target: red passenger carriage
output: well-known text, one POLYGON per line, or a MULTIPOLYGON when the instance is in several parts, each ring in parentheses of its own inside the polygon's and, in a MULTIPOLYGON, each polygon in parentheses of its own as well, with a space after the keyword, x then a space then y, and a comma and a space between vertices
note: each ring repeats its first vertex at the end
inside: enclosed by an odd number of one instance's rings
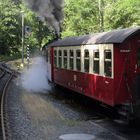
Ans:
POLYGON ((138 109, 140 98, 140 27, 135 27, 131 28, 121 29, 107 32, 99 33, 77 37, 70 37, 55 41, 47 46, 47 50, 48 70, 49 75, 48 80, 54 83, 68 88, 77 92, 85 95, 97 100, 110 106, 116 107, 120 107, 127 106, 129 109, 126 110, 128 114, 133 114, 136 107, 138 109))

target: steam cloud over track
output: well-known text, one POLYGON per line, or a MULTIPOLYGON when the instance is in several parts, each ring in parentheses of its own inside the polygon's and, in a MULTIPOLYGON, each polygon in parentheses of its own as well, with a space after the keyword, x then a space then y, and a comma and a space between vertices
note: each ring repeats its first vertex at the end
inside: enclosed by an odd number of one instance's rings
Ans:
POLYGON ((41 57, 38 57, 34 58, 34 60, 33 64, 29 69, 24 72, 21 78, 21 82, 23 87, 28 91, 39 92, 46 92, 46 91, 51 89, 51 88, 48 83, 47 78, 47 65, 45 60, 41 57))
POLYGON ((60 36, 61 26, 62 21, 64 16, 63 10, 64 4, 64 0, 24 0, 25 2, 32 11, 36 12, 40 16, 43 21, 47 20, 47 21, 54 29, 58 36, 60 36))

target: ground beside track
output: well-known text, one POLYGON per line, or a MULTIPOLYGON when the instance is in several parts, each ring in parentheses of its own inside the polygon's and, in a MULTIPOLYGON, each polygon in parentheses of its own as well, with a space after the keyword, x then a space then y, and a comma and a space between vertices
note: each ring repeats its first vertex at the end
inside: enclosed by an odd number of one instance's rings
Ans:
POLYGON ((112 133, 108 130, 95 124, 96 123, 91 123, 90 121, 86 121, 82 118, 81 114, 64 105, 64 104, 53 99, 49 92, 47 93, 33 93, 25 92, 20 86, 13 83, 12 87, 11 85, 10 95, 8 98, 8 111, 10 123, 9 122, 9 127, 11 131, 12 136, 12 140, 58 140, 60 135, 66 134, 70 134, 81 133, 91 134, 95 136, 96 140, 119 140, 124 139, 112 133))
MULTIPOLYGON (((8 112, 10 121, 9 126, 11 130, 12 140, 58 140, 60 135, 66 134, 83 133, 90 134, 94 135, 96 140, 114 140, 129 139, 129 134, 130 134, 130 139, 136 139, 140 136, 131 137, 133 136, 129 133, 125 135, 122 134, 122 132, 120 137, 120 131, 126 131, 126 127, 120 127, 114 128, 113 123, 110 123, 110 121, 107 117, 98 116, 97 112, 92 112, 89 118, 89 113, 87 113, 85 106, 77 109, 77 105, 73 99, 68 100, 62 96, 58 96, 58 92, 54 90, 48 91, 45 93, 37 93, 29 92, 25 91, 17 81, 15 81, 9 90, 8 105, 8 112)), ((14 62, 12 62, 11 66, 18 68, 14 66, 14 62)), ((67 91, 62 91, 65 95, 67 91)))

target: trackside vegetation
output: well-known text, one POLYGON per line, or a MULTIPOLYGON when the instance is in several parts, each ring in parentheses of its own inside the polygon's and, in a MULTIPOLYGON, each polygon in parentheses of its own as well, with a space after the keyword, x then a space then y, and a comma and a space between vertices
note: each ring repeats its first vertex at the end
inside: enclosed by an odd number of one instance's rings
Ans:
MULTIPOLYGON (((140 26, 140 1, 138 0, 93 0, 65 0, 64 15, 65 13, 63 24, 62 37, 70 36, 74 36, 110 30, 120 28, 124 28, 132 26, 140 26)), ((33 53, 37 49, 41 49, 44 44, 55 37, 53 29, 49 26, 47 22, 41 21, 38 16, 27 8, 24 3, 20 0, 0 0, 0 60, 6 57, 4 56, 9 56, 14 57, 12 56, 20 57, 22 49, 22 15, 21 11, 24 11, 24 26, 29 26, 31 29, 31 33, 28 35, 25 34, 24 42, 24 46, 30 45, 30 49, 33 53)))

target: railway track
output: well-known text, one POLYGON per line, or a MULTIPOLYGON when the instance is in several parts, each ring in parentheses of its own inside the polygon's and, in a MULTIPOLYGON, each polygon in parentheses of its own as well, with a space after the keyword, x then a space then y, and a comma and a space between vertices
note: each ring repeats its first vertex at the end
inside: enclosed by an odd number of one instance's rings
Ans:
POLYGON ((1 63, 0 66, 0 139, 3 140, 9 140, 10 138, 10 134, 8 133, 9 131, 7 125, 6 113, 5 109, 6 111, 5 105, 6 107, 5 103, 6 105, 5 100, 6 96, 8 87, 9 87, 10 83, 11 82, 13 78, 17 77, 19 74, 20 73, 16 72, 13 70, 9 68, 4 64, 6 63, 1 63))

